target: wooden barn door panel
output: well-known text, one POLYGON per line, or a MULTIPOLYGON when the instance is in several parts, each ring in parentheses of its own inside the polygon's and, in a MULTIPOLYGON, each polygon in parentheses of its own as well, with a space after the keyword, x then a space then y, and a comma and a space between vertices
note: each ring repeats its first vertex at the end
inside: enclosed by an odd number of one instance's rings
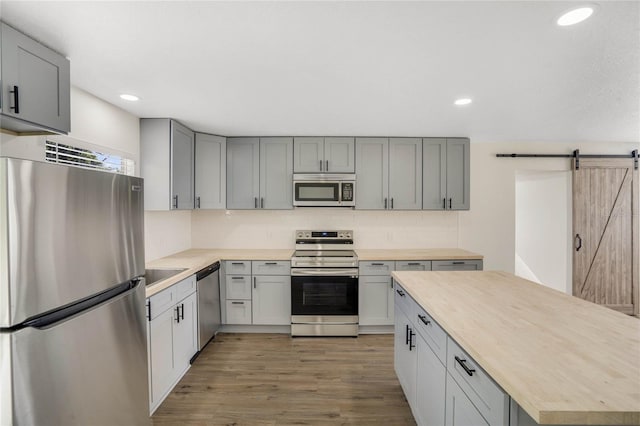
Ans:
POLYGON ((573 281, 573 295, 600 304, 627 314, 638 314, 638 276, 637 233, 637 174, 628 160, 598 160, 582 159, 579 170, 574 170, 573 213, 574 232, 573 281))

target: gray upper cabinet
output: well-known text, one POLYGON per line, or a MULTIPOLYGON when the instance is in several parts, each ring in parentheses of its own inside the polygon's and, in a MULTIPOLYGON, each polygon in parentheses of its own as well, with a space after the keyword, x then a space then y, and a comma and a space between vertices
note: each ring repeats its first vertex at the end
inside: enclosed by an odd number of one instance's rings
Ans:
POLYGON ((270 137, 268 138, 227 138, 227 209, 292 209, 293 137, 270 137))
POLYGON ((351 137, 326 137, 324 140, 325 172, 332 173, 355 173, 355 153, 354 149, 355 145, 355 138, 351 137))
POLYGON ((259 146, 260 140, 257 138, 227 138, 227 209, 251 209, 258 208, 259 190, 259 180, 260 182, 259 169, 260 165, 259 158, 260 153, 259 146))
POLYGON ((294 172, 299 173, 354 173, 355 169, 355 138, 351 137, 294 137, 294 172))
POLYGON ((388 203, 389 159, 389 142, 388 138, 357 138, 355 146, 356 148, 356 209, 381 210, 388 208, 388 203))
POLYGON ((324 137, 294 137, 294 171, 297 173, 318 173, 324 171, 324 137))
POLYGON ((200 133, 195 133, 195 209, 226 209, 226 138, 219 136, 200 133))
POLYGON ((174 120, 168 119, 145 119, 140 119, 141 176, 145 179, 145 210, 194 209, 194 132, 174 120))
POLYGON ((424 169, 423 190, 423 210, 468 210, 470 206, 470 147, 468 138, 424 138, 423 143, 423 165, 424 169))
POLYGON ((70 130, 70 64, 66 58, 5 24, 0 22, 0 29, 2 91, 0 105, 1 123, 3 128, 19 132, 32 132, 42 129, 67 134, 70 130))
POLYGON ((292 195, 293 165, 293 139, 290 137, 269 137, 260 139, 260 208, 269 209, 291 209, 293 204, 292 195))
POLYGON ((391 209, 406 210, 420 210, 422 207, 422 140, 419 138, 390 138, 389 143, 389 205, 391 209))
POLYGON ((422 140, 418 138, 357 138, 356 143, 356 209, 420 210, 422 206, 422 140))

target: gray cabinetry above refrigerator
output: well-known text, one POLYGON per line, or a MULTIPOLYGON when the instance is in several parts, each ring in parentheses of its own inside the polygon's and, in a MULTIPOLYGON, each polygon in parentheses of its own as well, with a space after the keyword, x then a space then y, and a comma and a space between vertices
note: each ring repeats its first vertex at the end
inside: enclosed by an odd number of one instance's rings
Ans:
POLYGON ((1 69, 2 82, 0 108, 0 127, 17 132, 36 132, 41 131, 67 134, 70 130, 70 64, 66 58, 0 21, 1 69))
POLYGON ((140 120, 141 173, 145 181, 145 210, 189 210, 194 208, 194 132, 175 120, 162 118, 145 118, 140 120))

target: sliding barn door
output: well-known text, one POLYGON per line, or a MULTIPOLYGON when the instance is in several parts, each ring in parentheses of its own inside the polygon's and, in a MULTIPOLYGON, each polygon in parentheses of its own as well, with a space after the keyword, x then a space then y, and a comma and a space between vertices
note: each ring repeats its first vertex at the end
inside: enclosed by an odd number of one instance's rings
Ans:
POLYGON ((633 169, 633 160, 617 159, 581 159, 579 167, 573 174, 573 226, 574 230, 573 265, 573 295, 627 314, 638 315, 638 257, 638 173, 633 169))

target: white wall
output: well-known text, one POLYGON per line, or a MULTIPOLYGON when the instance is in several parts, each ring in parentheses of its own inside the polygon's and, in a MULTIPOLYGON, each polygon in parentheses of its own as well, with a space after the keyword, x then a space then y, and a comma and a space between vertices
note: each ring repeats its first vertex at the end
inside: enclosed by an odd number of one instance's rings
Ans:
POLYGON ((313 208, 278 211, 213 211, 197 210, 192 213, 192 246, 199 248, 213 248, 217 247, 234 248, 294 248, 294 231, 298 229, 353 229, 356 248, 411 248, 458 247, 458 213, 454 212, 404 211, 362 211, 347 209, 325 209, 313 208))
POLYGON ((145 258, 147 262, 159 258, 185 250, 192 247, 192 236, 191 215, 191 211, 169 211, 165 212, 153 211, 145 211, 145 258))
POLYGON ((540 283, 560 291, 571 294, 572 265, 571 252, 572 181, 570 171, 517 171, 516 176, 516 235, 515 274, 540 283))
POLYGON ((459 247, 474 251, 485 255, 485 270, 502 270, 513 273, 515 269, 515 226, 516 211, 515 192, 516 173, 520 170, 537 171, 548 171, 571 170, 571 159, 537 158, 495 158, 496 153, 555 153, 562 154, 571 153, 573 149, 580 149, 581 154, 627 154, 640 147, 640 143, 520 143, 516 144, 502 143, 471 143, 471 211, 459 212, 459 247))

